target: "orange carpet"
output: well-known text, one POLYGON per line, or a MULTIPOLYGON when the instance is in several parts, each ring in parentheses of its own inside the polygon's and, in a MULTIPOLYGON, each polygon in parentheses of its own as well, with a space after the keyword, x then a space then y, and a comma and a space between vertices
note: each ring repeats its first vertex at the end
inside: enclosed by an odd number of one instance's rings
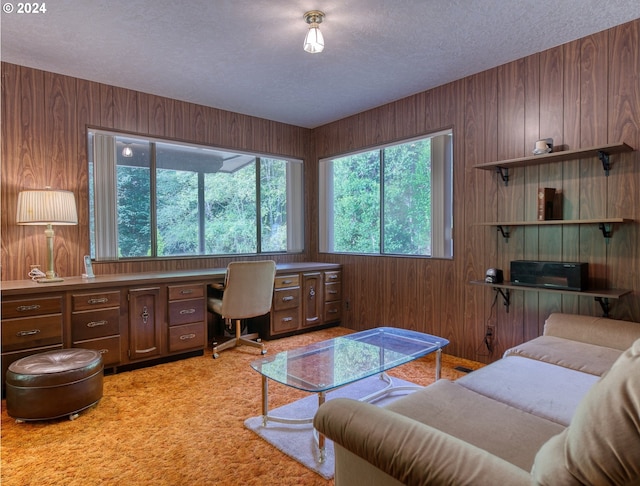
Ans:
MULTIPOLYGON (((206 355, 107 376, 104 383, 104 396, 97 406, 81 413, 76 421, 62 420, 16 424, 6 413, 6 402, 2 401, 0 482, 5 486, 50 485, 80 486, 101 485, 333 485, 333 480, 326 480, 276 449, 243 426, 245 418, 260 414, 261 388, 260 375, 248 365, 260 356, 255 348, 242 347, 222 352, 219 359, 213 360, 209 351, 206 355)), ((266 342, 269 355, 352 332, 341 327, 266 342)), ((393 370, 388 374, 426 386, 434 380, 435 357, 431 355, 393 370)), ((270 408, 275 408, 303 397, 308 394, 273 382, 270 386, 270 408)), ((453 367, 479 368, 481 364, 444 354, 442 377, 453 379, 463 375, 453 367)))

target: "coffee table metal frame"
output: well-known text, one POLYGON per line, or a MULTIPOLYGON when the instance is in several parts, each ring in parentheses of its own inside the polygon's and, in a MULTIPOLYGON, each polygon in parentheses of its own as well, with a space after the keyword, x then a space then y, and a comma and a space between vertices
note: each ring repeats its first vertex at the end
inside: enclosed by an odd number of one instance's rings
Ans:
MULTIPOLYGON (((304 424, 313 422, 313 417, 299 418, 278 417, 269 414, 268 392, 270 379, 275 381, 304 391, 318 394, 318 407, 324 403, 328 392, 377 374, 388 384, 384 388, 359 399, 360 401, 373 402, 393 392, 423 388, 419 386, 394 386, 393 380, 386 371, 434 352, 436 353, 436 381, 440 378, 442 348, 449 344, 449 340, 420 332, 390 327, 380 327, 335 338, 256 360, 251 363, 252 368, 261 373, 262 385, 262 414, 263 426, 267 426, 268 422, 274 422, 288 424, 304 424)), ((319 463, 325 460, 325 437, 321 434, 316 434, 319 451, 319 463)))

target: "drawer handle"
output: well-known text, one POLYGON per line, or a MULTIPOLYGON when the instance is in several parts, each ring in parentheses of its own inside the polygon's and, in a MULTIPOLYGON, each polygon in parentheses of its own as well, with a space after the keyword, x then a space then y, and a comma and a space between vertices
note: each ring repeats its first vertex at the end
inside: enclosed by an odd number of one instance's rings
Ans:
POLYGON ((329 290, 328 292, 329 294, 333 294, 334 295, 338 293, 338 291, 334 290, 329 290))
POLYGON ((282 297, 282 301, 285 302, 291 301, 295 299, 294 298, 293 296, 284 296, 286 297, 282 297))
POLYGON ((336 275, 329 275, 329 277, 327 277, 331 280, 335 280, 339 277, 336 275))
POLYGON ((336 313, 339 311, 336 309, 330 309, 329 308, 328 313, 336 313))
POLYGON ((293 320, 293 318, 291 317, 286 317, 281 319, 282 322, 289 322, 293 320))
POLYGON ((180 310, 179 314, 184 315, 190 314, 194 314, 196 311, 195 307, 190 309, 188 309, 180 310))
POLYGON ((31 329, 33 330, 29 330, 19 331, 15 334, 19 337, 24 337, 34 335, 39 333, 42 331, 39 329, 31 329))
POLYGON ((101 349, 97 351, 102 355, 106 354, 110 351, 109 350, 105 348, 106 349, 101 349))
POLYGON ((315 295, 315 289, 312 287, 311 287, 309 292, 309 296, 312 297, 316 296, 315 295))
POLYGON ((289 284, 293 283, 293 280, 284 280, 283 279, 282 284, 289 284))
POLYGON ((90 328, 92 328, 107 325, 109 321, 105 320, 101 320, 99 321, 92 321, 87 323, 86 326, 90 328))
POLYGON ((34 305, 22 305, 17 307, 15 311, 22 312, 36 310, 40 309, 41 306, 37 304, 32 304, 34 305))
POLYGON ((87 303, 91 305, 107 303, 110 300, 106 297, 102 297, 104 298, 92 298, 87 300, 87 303))
POLYGON ((180 291, 180 294, 185 295, 191 294, 195 291, 192 289, 185 289, 180 291))
POLYGON ((187 340, 193 339, 197 336, 196 335, 195 333, 191 333, 189 334, 185 334, 180 336, 180 340, 184 341, 187 340))

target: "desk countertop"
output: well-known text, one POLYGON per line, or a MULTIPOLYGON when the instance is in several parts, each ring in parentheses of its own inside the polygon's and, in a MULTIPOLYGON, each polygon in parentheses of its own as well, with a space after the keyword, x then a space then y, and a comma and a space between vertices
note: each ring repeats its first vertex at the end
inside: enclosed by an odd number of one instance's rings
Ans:
MULTIPOLYGON (((89 289, 97 287, 152 284, 161 281, 168 281, 172 283, 177 283, 197 280, 210 281, 218 281, 224 278, 227 268, 213 268, 158 272, 147 272, 120 274, 98 275, 93 278, 83 278, 78 276, 66 277, 61 282, 49 283, 38 283, 29 279, 0 282, 2 297, 27 293, 37 293, 56 292, 68 290, 89 289)), ((285 263, 277 264, 276 269, 277 274, 296 272, 328 270, 340 269, 340 264, 313 262, 300 262, 298 263, 285 263)))

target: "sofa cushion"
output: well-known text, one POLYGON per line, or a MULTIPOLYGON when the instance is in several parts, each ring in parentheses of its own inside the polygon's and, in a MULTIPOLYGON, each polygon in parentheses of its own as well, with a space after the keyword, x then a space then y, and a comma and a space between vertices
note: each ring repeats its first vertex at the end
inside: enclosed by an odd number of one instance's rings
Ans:
POLYGON ((580 404, 570 425, 564 432, 548 441, 537 454, 532 472, 535 483, 554 485, 592 484, 623 485, 640 484, 640 340, 637 340, 614 364, 610 370, 591 389, 580 404))
POLYGON ((544 334, 580 342, 613 348, 623 351, 629 348, 640 336, 640 323, 606 318, 572 314, 552 313, 545 322, 544 334))
POLYGON ((599 377, 532 359, 515 356, 509 356, 479 369, 457 380, 456 383, 475 392, 508 404, 514 407, 565 426, 569 424, 581 400, 599 377))
POLYGON ((564 427, 558 424, 530 414, 472 391, 456 383, 445 380, 441 380, 421 390, 399 399, 388 405, 385 408, 437 429, 491 453, 527 471, 531 468, 536 452, 551 437, 562 431, 564 427))
POLYGON ((541 336, 532 340, 514 347, 506 351, 504 356, 521 356, 599 376, 605 373, 623 352, 618 349, 575 341, 554 336, 541 336))

